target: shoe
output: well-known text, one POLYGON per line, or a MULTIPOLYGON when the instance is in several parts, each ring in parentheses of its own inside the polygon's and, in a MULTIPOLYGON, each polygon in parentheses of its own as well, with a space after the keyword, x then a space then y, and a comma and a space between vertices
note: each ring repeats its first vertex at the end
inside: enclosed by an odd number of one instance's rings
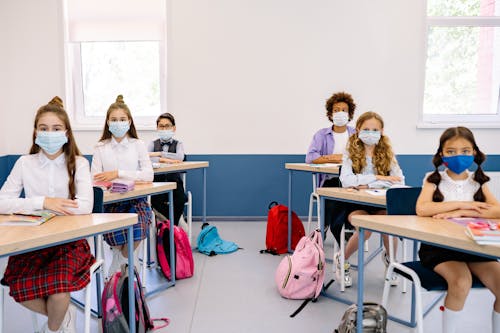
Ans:
POLYGON ((189 230, 189 227, 182 214, 179 219, 179 221, 178 226, 182 228, 187 234, 189 230))
POLYGON ((62 333, 76 333, 76 309, 74 305, 70 304, 67 311, 62 324, 59 330, 62 333))
MULTIPOLYGON (((352 285, 352 279, 350 273, 350 263, 346 260, 344 260, 344 286, 347 287, 351 287, 352 285)), ((334 256, 334 261, 336 266, 336 270, 335 272, 337 280, 341 280, 341 269, 340 256, 340 252, 337 252, 334 256)))
MULTIPOLYGON (((383 250, 382 253, 382 260, 385 266, 385 271, 384 276, 390 263, 390 259, 389 256, 385 250, 383 250)), ((395 273, 394 272, 391 274, 390 285, 393 286, 397 286, 399 283, 399 276, 395 273)))
POLYGON ((121 269, 122 259, 121 251, 116 247, 111 247, 112 253, 112 261, 108 271, 107 274, 106 280, 110 280, 114 273, 120 270, 121 269))

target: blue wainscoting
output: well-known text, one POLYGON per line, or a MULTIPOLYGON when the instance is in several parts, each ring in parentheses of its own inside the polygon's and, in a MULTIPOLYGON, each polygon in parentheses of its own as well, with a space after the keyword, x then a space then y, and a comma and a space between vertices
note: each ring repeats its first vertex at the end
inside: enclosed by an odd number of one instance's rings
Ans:
MULTIPOLYGON (((287 204, 288 184, 288 172, 284 167, 285 163, 304 162, 304 155, 188 155, 188 161, 209 161, 210 166, 207 170, 207 216, 212 217, 267 217, 267 207, 272 200, 287 204)), ((433 170, 431 155, 399 155, 398 160, 404 172, 407 184, 413 186, 420 186, 425 173, 433 170)), ((294 172, 293 181, 293 209, 301 216, 307 216, 309 195, 312 189, 311 174, 303 172, 294 172)), ((188 172, 187 185, 193 196, 193 215, 200 216, 202 208, 202 170, 193 170, 188 172)), ((0 157, 0 185, 4 182, 13 165, 19 156, 14 155, 0 157)), ((490 155, 484 165, 484 169, 491 171, 500 171, 500 155, 490 155)), ((91 156, 86 156, 89 160, 91 156)))

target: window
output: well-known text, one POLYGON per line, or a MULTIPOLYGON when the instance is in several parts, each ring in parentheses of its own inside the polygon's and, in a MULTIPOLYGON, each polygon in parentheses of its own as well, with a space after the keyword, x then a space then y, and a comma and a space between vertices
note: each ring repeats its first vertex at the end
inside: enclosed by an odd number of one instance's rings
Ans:
POLYGON ((96 0, 66 0, 64 4, 66 81, 66 101, 75 129, 102 129, 108 106, 115 101, 117 95, 122 94, 126 103, 131 109, 136 125, 142 129, 154 127, 156 117, 166 109, 165 5, 165 0, 108 0, 104 2, 96 0))
POLYGON ((473 127, 500 127, 500 0, 427 0, 427 50, 423 107, 423 123, 429 125, 436 124, 440 127, 464 124, 473 127))

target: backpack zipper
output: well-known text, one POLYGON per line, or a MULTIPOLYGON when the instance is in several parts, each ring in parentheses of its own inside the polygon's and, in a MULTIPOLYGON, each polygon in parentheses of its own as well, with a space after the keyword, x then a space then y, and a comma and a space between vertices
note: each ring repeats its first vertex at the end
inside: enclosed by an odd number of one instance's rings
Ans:
POLYGON ((282 286, 282 288, 283 290, 286 286, 288 282, 289 278, 291 274, 292 263, 291 260, 290 256, 287 256, 288 261, 289 265, 288 271, 282 286))

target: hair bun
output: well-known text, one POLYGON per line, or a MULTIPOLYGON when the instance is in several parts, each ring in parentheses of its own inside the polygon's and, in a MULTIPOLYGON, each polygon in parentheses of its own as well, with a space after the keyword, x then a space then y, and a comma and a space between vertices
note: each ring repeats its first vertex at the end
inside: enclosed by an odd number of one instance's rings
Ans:
POLYGON ((63 102, 61 98, 58 96, 56 96, 47 104, 59 106, 60 108, 64 108, 63 102))
POLYGON ((124 103, 123 94, 122 96, 121 94, 117 96, 116 101, 118 103, 124 103))

